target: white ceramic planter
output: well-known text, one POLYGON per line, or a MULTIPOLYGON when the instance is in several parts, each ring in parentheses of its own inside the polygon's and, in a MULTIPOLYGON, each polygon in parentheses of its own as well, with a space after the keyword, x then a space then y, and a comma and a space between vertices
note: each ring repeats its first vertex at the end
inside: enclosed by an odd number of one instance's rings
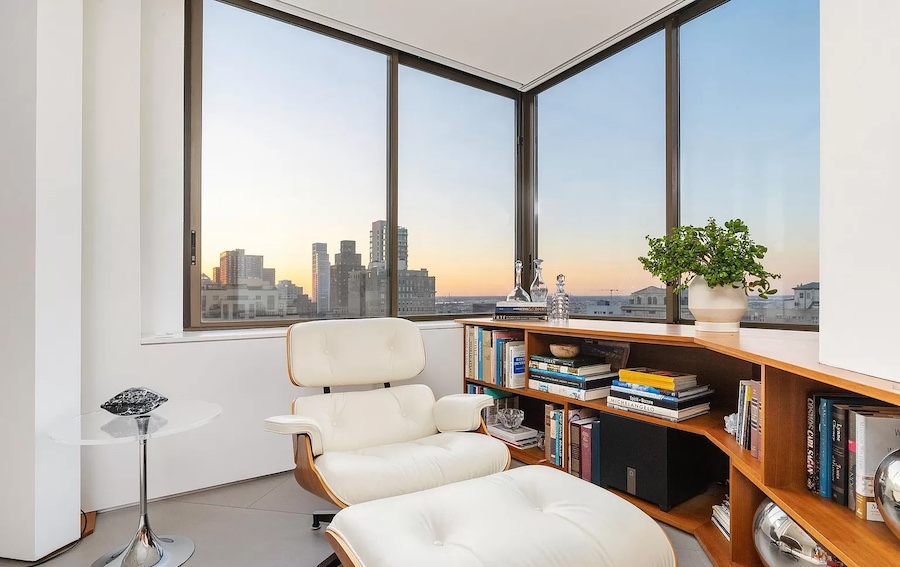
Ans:
POLYGON ((688 286, 688 308, 696 320, 695 327, 696 331, 719 332, 738 332, 740 328, 740 322, 748 307, 748 299, 747 295, 742 287, 721 286, 710 288, 702 277, 696 276, 688 286))

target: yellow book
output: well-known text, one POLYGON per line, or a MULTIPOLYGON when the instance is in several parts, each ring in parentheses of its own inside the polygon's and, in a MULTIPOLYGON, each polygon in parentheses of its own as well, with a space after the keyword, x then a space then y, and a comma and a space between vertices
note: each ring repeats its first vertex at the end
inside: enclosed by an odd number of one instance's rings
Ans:
POLYGON ((676 390, 697 386, 696 375, 670 371, 655 369, 644 367, 619 369, 619 379, 629 383, 645 386, 668 390, 676 390))

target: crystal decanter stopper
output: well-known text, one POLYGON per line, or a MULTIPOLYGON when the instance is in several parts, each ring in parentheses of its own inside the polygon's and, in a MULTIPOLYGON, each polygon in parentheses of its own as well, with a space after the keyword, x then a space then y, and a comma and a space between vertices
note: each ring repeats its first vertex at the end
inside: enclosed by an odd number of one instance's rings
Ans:
POLYGON ((567 321, 569 318, 569 295, 564 291, 565 277, 562 273, 557 276, 557 290, 552 298, 549 313, 550 320, 561 321, 567 321))
POLYGON ((506 296, 506 301, 531 301, 529 294, 522 288, 522 271, 523 265, 520 259, 515 261, 515 288, 506 296))
POLYGON ((548 295, 548 289, 542 276, 541 259, 534 259, 534 277, 529 290, 532 302, 538 302, 545 303, 548 295))

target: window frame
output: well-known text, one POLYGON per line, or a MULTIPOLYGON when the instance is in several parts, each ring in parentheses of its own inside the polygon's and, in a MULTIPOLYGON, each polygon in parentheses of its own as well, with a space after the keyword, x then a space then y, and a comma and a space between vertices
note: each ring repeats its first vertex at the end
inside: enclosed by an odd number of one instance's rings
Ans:
MULTIPOLYGON (((515 103, 515 138, 509 142, 515 145, 516 165, 515 192, 509 203, 518 210, 522 191, 520 168, 523 140, 520 121, 522 93, 516 89, 424 59, 415 55, 247 0, 212 0, 230 6, 385 55, 387 59, 387 137, 385 193, 388 231, 387 246, 391 250, 388 272, 387 316, 399 317, 398 260, 398 120, 399 98, 398 77, 400 64, 481 90, 512 99, 515 103)), ((202 238, 201 214, 202 200, 201 182, 202 126, 203 0, 187 0, 185 4, 185 49, 184 108, 185 112, 184 244, 183 326, 185 330, 233 329, 269 327, 281 327, 308 320, 304 318, 271 320, 203 321, 201 307, 201 287, 202 267, 200 263, 202 238)), ((524 254, 522 233, 528 223, 517 213, 513 237, 517 254, 524 254)), ((440 320, 458 318, 458 314, 431 314, 427 315, 404 315, 410 320, 440 320)))

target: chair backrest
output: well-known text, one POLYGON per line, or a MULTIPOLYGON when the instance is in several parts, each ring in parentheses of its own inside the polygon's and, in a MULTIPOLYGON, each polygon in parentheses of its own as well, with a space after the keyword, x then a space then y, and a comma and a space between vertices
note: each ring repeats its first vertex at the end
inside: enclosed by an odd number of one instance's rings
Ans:
POLYGON ((313 395, 294 399, 292 413, 315 419, 322 433, 323 447, 326 453, 333 451, 349 451, 382 445, 412 441, 438 433, 433 416, 434 396, 430 388, 422 384, 411 384, 388 388, 379 388, 372 390, 313 395))
POLYGON ((310 387, 320 387, 366 385, 408 380, 421 373, 425 366, 425 350, 419 327, 409 320, 397 318, 369 318, 304 322, 291 325, 287 335, 287 353, 289 376, 294 385, 310 387))

